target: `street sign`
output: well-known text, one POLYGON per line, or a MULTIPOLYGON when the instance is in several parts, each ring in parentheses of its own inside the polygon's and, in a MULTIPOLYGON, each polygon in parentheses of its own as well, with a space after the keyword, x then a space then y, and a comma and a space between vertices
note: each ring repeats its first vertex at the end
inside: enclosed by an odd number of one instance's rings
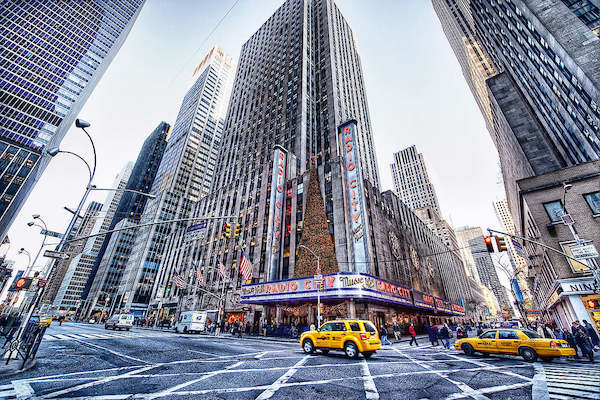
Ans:
POLYGON ((51 258, 58 259, 66 260, 70 258, 70 255, 67 253, 54 251, 50 250, 46 250, 43 255, 45 257, 51 258))
POLYGON ((39 288, 43 288, 45 286, 47 281, 43 279, 39 279, 37 283, 37 287, 39 288))
POLYGON ((527 258, 527 256, 522 245, 516 240, 513 238, 511 238, 511 241, 518 255, 523 258, 527 258))
POLYGON ((198 224, 193 225, 187 228, 184 237, 184 242, 195 241, 204 239, 206 233, 207 227, 207 222, 203 222, 198 224))
POLYGON ((575 246, 570 249, 575 259, 587 259, 600 257, 594 245, 592 244, 585 244, 581 245, 575 246))
POLYGON ((41 234, 47 236, 55 237, 61 239, 63 238, 63 234, 56 232, 43 229, 42 229, 40 233, 41 234))
POLYGON ((574 220, 572 218, 570 214, 564 214, 561 216, 562 222, 566 225, 572 225, 574 224, 574 220))

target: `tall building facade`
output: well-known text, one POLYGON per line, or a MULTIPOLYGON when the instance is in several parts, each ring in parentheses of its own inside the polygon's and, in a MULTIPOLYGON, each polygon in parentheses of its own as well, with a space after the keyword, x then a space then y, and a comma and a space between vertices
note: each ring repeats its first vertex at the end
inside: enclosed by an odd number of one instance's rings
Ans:
POLYGON ((216 307, 215 297, 196 290, 201 284, 215 293, 226 292, 226 318, 244 319, 257 327, 261 320, 286 323, 297 317, 303 323, 315 319, 314 307, 304 304, 295 309, 291 293, 283 293, 279 299, 256 301, 248 297, 286 281, 282 289, 307 285, 316 271, 316 262, 311 250, 319 257, 321 270, 330 286, 346 284, 362 291, 362 282, 384 288, 383 279, 393 280, 396 295, 401 284, 404 309, 396 308, 401 303, 391 301, 384 305, 331 296, 323 315, 368 316, 379 322, 389 321, 393 315, 405 321, 416 318, 415 309, 435 310, 436 298, 440 306, 440 317, 452 315, 453 305, 458 310, 470 290, 460 260, 393 193, 381 193, 361 64, 353 34, 347 22, 332 0, 288 0, 243 44, 224 131, 222 153, 210 193, 195 206, 193 215, 198 218, 221 218, 214 221, 196 222, 173 233, 167 240, 163 259, 154 288, 149 314, 162 319, 164 310, 203 309, 216 307), (242 277, 239 266, 244 252, 252 263, 250 280, 242 277), (185 293, 174 286, 172 278, 175 274, 184 276, 192 288, 185 293), (204 230, 198 238, 189 240, 193 229, 204 230), (234 223, 230 234, 223 222, 234 223), (440 253, 439 259, 431 257, 435 247, 440 253), (225 265, 224 277, 216 266, 225 265), (250 311, 242 311, 245 304, 251 304, 250 311))
POLYGON ((455 231, 446 220, 445 220, 436 212, 432 206, 423 207, 414 209, 412 210, 428 227, 431 230, 442 240, 447 247, 458 252, 459 247, 455 231))
MULTIPOLYGON (((171 126, 165 122, 161 122, 146 139, 143 144, 126 186, 127 191, 123 193, 121 199, 108 229, 110 230, 138 224, 141 219, 148 197, 152 187, 166 147, 171 130, 171 126)), ((98 297, 104 298, 111 298, 116 301, 116 293, 133 244, 134 231, 125 230, 106 235, 93 267, 82 298, 87 299, 89 295, 92 299, 86 303, 86 313, 91 313, 96 305, 98 297)))
MULTIPOLYGON (((48 278, 47 285, 41 300, 41 304, 52 304, 56 297, 59 289, 71 262, 75 256, 81 253, 85 245, 84 241, 66 243, 62 251, 69 255, 68 259, 55 261, 51 259, 48 263, 55 263, 48 278)), ((104 205, 98 202, 93 201, 88 204, 84 213, 81 219, 77 219, 70 235, 69 239, 90 235, 104 205)))
POLYGON ((108 2, 51 2, 36 0, 32 1, 3 1, 0 5, 1 24, 0 35, 3 39, 2 54, 0 61, 0 202, 0 237, 4 237, 11 224, 37 181, 50 161, 50 157, 44 153, 44 149, 58 146, 96 85, 127 37, 143 5, 144 0, 116 0, 108 2))
MULTIPOLYGON (((193 206, 197 202, 208 192, 218 169, 217 160, 221 151, 223 131, 236 65, 232 58, 219 48, 215 46, 196 68, 193 75, 194 81, 184 98, 158 170, 152 186, 151 193, 155 198, 147 201, 141 221, 145 223, 174 219, 183 219, 189 217, 193 206)), ((161 264, 165 243, 172 231, 186 223, 182 222, 177 224, 161 224, 140 228, 135 238, 133 256, 128 260, 122 281, 118 291, 119 301, 126 308, 137 313, 143 312, 149 303, 155 278, 161 264)))
POLYGON ((430 179, 424 159, 423 154, 418 152, 415 146, 411 146, 394 154, 394 163, 391 164, 392 176, 396 193, 403 202, 413 209, 430 206, 438 215, 442 215, 434 187, 430 179))
POLYGON ((477 271, 477 269, 469 241, 483 235, 483 233, 480 227, 465 227, 458 228, 455 232, 459 249, 459 253, 465 267, 465 271, 469 277, 477 282, 481 283, 481 280, 477 271))
MULTIPOLYGON (((102 245, 105 235, 98 235, 83 241, 86 242, 81 252, 72 258, 60 285, 56 296, 54 300, 54 305, 58 306, 61 310, 71 311, 77 309, 79 305, 86 306, 80 303, 83 291, 87 283, 95 261, 102 245)), ((90 236, 107 230, 110 225, 120 201, 125 187, 128 181, 133 167, 133 163, 129 162, 121 172, 116 177, 112 186, 115 191, 109 191, 97 218, 95 220, 90 236)))

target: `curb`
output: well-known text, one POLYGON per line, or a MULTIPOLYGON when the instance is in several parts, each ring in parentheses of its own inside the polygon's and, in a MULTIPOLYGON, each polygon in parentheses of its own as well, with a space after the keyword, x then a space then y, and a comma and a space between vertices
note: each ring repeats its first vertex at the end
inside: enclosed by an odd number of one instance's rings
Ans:
POLYGON ((25 372, 33 368, 37 363, 37 359, 33 359, 26 362, 25 367, 21 369, 17 370, 11 370, 4 372, 3 373, 0 369, 0 378, 3 378, 12 376, 20 373, 25 372))

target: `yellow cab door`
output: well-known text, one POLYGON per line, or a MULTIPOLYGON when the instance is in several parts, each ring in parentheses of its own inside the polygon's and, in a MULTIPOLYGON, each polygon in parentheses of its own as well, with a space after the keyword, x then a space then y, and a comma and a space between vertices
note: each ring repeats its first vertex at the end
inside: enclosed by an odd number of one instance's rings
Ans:
POLYGON ((319 331, 316 335, 316 347, 325 347, 323 348, 331 347, 330 343, 331 339, 331 336, 333 328, 333 323, 329 322, 322 325, 319 331))
POLYGON ((497 348, 496 346, 496 342, 497 330, 490 330, 483 333, 478 339, 475 343, 475 350, 485 352, 495 352, 497 348))
POLYGON ((504 330, 500 329, 498 333, 497 347, 499 352, 503 353, 512 354, 518 354, 518 350, 519 346, 521 340, 517 332, 513 330, 504 330))
POLYGON ((343 344, 343 340, 347 332, 346 324, 342 321, 343 322, 333 322, 332 327, 331 338, 329 343, 329 347, 334 348, 342 348, 343 344))

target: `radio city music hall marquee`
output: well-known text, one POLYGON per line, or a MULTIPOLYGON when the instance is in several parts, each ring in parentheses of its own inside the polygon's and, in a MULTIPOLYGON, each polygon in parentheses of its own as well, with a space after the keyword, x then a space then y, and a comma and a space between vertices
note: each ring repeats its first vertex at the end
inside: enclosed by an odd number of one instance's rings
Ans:
MULTIPOLYGON (((366 274, 360 273, 337 273, 323 275, 323 289, 320 294, 321 299, 342 299, 373 300, 379 302, 422 308, 427 308, 421 306, 413 300, 413 289, 366 274)), ((315 301, 317 297, 317 293, 319 286, 312 277, 301 278, 251 284, 242 286, 241 303, 248 304, 276 304, 290 302, 315 301)), ((431 299, 431 309, 446 313, 458 315, 464 315, 464 311, 461 306, 452 304, 446 300, 435 298, 429 295, 417 292, 431 299), (436 307, 436 300, 440 307, 436 307)), ((416 298, 422 299, 421 295, 416 298)))

